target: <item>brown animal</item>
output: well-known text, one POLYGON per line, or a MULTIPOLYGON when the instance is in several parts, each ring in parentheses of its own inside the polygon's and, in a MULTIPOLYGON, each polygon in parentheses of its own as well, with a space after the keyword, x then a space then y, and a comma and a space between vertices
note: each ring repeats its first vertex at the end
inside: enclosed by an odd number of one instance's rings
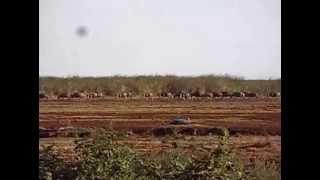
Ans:
POLYGON ((128 92, 127 95, 129 97, 133 97, 133 93, 132 92, 128 92))
POLYGON ((88 96, 84 93, 79 92, 75 92, 71 94, 70 97, 73 98, 85 98, 88 96))
POLYGON ((149 92, 150 93, 146 93, 145 92, 144 97, 153 97, 153 93, 149 92))
POLYGON ((234 92, 233 94, 232 92, 232 97, 243 97, 246 95, 242 92, 234 92))
POLYGON ((98 97, 98 93, 97 93, 93 92, 95 93, 90 93, 86 96, 89 98, 97 98, 98 97))
POLYGON ((103 93, 101 92, 99 93, 97 93, 97 97, 100 98, 104 97, 103 93))
POLYGON ((58 95, 58 99, 64 99, 69 98, 69 95, 66 93, 61 93, 58 95))
POLYGON ((167 97, 167 92, 160 92, 159 95, 161 97, 167 97))
POLYGON ((270 92, 268 95, 268 96, 273 97, 279 97, 280 96, 280 92, 270 92))
POLYGON ((167 97, 171 99, 175 97, 174 96, 171 92, 168 92, 167 95, 167 97))
POLYGON ((185 91, 181 91, 179 92, 178 92, 172 95, 174 99, 175 98, 181 99, 185 100, 188 96, 190 96, 189 92, 188 95, 185 91))
POLYGON ((170 99, 170 98, 174 98, 174 95, 170 92, 162 92, 161 94, 160 92, 160 97, 166 97, 170 99))
POLYGON ((49 96, 44 93, 39 93, 39 99, 49 99, 49 96))
POLYGON ((223 91, 222 93, 222 97, 232 97, 232 94, 226 91, 223 91))
POLYGON ((257 97, 257 94, 252 92, 244 92, 246 98, 247 97, 257 97))
POLYGON ((188 99, 192 98, 191 97, 190 93, 189 93, 185 91, 182 91, 176 95, 179 95, 179 98, 184 100, 188 99))
POLYGON ((201 96, 202 97, 212 98, 213 97, 213 93, 209 93, 211 92, 207 93, 206 93, 201 96))
POLYGON ((191 93, 191 97, 203 97, 205 95, 205 91, 198 89, 197 90, 191 93))
POLYGON ((187 99, 191 99, 191 94, 187 92, 186 94, 185 92, 185 98, 187 99))
POLYGON ((179 93, 175 93, 174 96, 174 98, 180 98, 181 96, 181 94, 179 93))
POLYGON ((118 97, 121 98, 127 98, 128 97, 128 93, 124 92, 120 93, 119 93, 118 97))
POLYGON ((218 92, 212 92, 214 98, 215 97, 222 97, 222 94, 218 92))

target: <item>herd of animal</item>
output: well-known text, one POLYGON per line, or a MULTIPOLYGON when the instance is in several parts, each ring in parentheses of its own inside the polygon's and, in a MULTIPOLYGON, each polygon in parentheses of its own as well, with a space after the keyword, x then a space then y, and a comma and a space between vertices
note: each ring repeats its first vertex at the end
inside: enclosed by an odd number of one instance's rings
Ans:
POLYGON ((77 92, 69 93, 71 94, 65 93, 61 93, 55 96, 50 96, 45 93, 41 92, 39 94, 39 98, 42 99, 61 99, 78 98, 86 98, 91 99, 96 98, 100 98, 104 97, 104 94, 102 93, 97 93, 95 92, 91 93, 77 92))
MULTIPOLYGON (((189 99, 206 98, 211 99, 209 98, 228 97, 230 98, 235 97, 256 97, 260 96, 256 93, 252 92, 241 91, 231 92, 226 91, 218 92, 213 91, 211 92, 205 92, 197 91, 193 92, 181 91, 177 93, 166 92, 162 92, 157 94, 154 94, 150 92, 143 94, 144 99, 145 98, 156 98, 156 97, 172 99, 181 99, 185 100, 189 99)), ((103 93, 93 92, 89 93, 81 92, 74 92, 69 94, 67 93, 61 93, 55 96, 50 96, 45 93, 41 92, 39 94, 39 98, 42 99, 71 99, 75 98, 80 99, 93 99, 106 97, 103 93)), ((127 98, 138 97, 138 96, 131 92, 122 92, 117 94, 116 93, 116 98, 122 98, 126 99, 127 98)), ((280 92, 274 92, 272 91, 267 94, 268 97, 280 97, 280 92)))

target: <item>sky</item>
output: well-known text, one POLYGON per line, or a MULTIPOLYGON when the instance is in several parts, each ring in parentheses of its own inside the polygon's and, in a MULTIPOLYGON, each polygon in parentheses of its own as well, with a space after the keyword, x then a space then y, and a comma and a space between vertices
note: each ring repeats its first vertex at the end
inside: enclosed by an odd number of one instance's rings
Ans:
POLYGON ((170 74, 187 76, 192 75, 215 74, 228 74, 243 77, 247 79, 265 79, 281 77, 281 0, 158 0, 41 0, 39 10, 39 76, 99 76, 122 75, 163 75, 170 74), (80 36, 76 33, 79 27, 86 27, 87 32, 86 36, 80 36))

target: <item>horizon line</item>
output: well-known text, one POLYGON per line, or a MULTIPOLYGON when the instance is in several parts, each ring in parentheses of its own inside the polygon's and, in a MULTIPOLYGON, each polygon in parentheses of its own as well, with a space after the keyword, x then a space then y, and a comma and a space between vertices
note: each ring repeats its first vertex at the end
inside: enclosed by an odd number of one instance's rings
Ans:
POLYGON ((243 76, 228 74, 227 73, 223 74, 208 74, 190 75, 185 75, 167 74, 135 74, 131 75, 127 74, 122 74, 118 73, 120 74, 106 75, 99 75, 95 76, 91 75, 76 75, 78 74, 70 75, 40 75, 39 73, 39 78, 49 78, 47 77, 54 78, 71 78, 75 77, 80 78, 96 78, 115 77, 131 77, 148 76, 153 77, 157 76, 164 77, 168 76, 181 77, 202 77, 209 76, 224 77, 228 77, 237 79, 248 80, 281 80, 281 76, 279 77, 275 77, 257 78, 247 78, 243 76))

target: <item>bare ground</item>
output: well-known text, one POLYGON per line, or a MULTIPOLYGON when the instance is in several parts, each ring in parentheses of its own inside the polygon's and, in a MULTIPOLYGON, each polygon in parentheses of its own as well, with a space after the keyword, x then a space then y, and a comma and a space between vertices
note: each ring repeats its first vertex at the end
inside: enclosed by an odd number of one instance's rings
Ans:
MULTIPOLYGON (((40 101, 39 123, 41 127, 52 129, 68 126, 90 128, 106 127, 121 131, 132 131, 135 135, 131 135, 126 143, 130 144, 141 153, 154 153, 174 148, 173 141, 186 151, 192 152, 195 147, 199 148, 205 151, 213 148, 216 141, 212 135, 212 129, 219 127, 224 127, 230 130, 232 146, 237 148, 247 159, 261 157, 280 160, 281 144, 281 103, 280 98, 233 98, 231 99, 223 99, 188 101, 161 99, 148 100, 142 99, 121 100, 117 99, 83 100, 48 100, 40 101), (170 119, 178 116, 187 117, 191 118, 192 123, 188 125, 178 126, 169 125, 170 119), (179 137, 167 139, 167 132, 158 137, 154 132, 160 128, 168 128, 178 132, 179 137)), ((63 149, 70 152, 72 148, 72 138, 40 138, 40 144, 45 144, 56 143, 63 149)))

